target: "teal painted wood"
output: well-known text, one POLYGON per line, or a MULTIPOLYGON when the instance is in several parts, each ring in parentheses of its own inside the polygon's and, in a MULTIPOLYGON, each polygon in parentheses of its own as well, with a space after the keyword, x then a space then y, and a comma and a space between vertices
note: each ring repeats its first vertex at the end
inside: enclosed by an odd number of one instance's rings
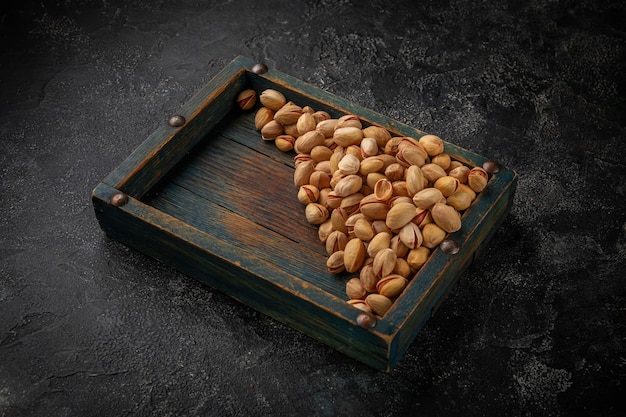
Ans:
POLYGON ((103 230, 111 237, 193 277, 257 310, 326 344, 356 359, 377 369, 388 370, 388 335, 395 331, 382 323, 372 330, 365 330, 356 325, 356 311, 342 300, 288 273, 283 262, 273 263, 257 257, 228 242, 194 228, 185 223, 131 197, 126 205, 117 207, 110 204, 112 196, 120 191, 105 184, 99 184, 93 192, 92 199, 97 217, 103 230))
MULTIPOLYGON (((277 151, 272 143, 260 140, 260 133, 254 130, 254 112, 242 112, 233 106, 235 96, 241 89, 253 87, 259 92, 266 88, 278 89, 295 102, 328 112, 335 117, 348 113, 357 114, 365 123, 384 126, 394 134, 418 138, 424 133, 274 70, 262 75, 250 73, 254 61, 239 56, 191 99, 179 112, 188 119, 184 127, 175 129, 168 126, 157 130, 94 190, 93 203, 102 229, 110 236, 188 274, 260 311, 329 345, 341 352, 375 368, 388 371, 394 367, 431 314, 505 217, 512 202, 517 175, 504 167, 490 179, 489 186, 464 216, 462 229, 449 237, 460 243, 461 251, 453 257, 437 250, 384 318, 380 318, 374 328, 366 330, 355 324, 359 311, 345 302, 344 288, 346 277, 336 277, 325 271, 325 254, 315 229, 304 220, 304 211, 295 198, 297 190, 293 184, 293 155, 277 151), (130 202, 120 208, 111 204, 111 197, 120 190, 130 195, 130 202)), ((482 166, 486 158, 446 142, 446 150, 453 158, 473 166, 482 166)))

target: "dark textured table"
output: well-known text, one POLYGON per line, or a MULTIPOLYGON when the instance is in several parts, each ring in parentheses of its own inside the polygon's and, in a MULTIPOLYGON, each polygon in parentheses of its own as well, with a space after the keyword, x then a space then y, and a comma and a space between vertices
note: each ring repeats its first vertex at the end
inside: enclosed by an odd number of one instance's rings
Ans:
POLYGON ((618 1, 455 2, 245 1, 208 2, 90 1, 69 0, 62 2, 22 2, 0 14, 0 416, 181 415, 232 416, 399 416, 403 415, 616 416, 626 412, 626 202, 626 4, 618 1), (479 262, 469 269, 390 374, 375 371, 143 255, 107 238, 97 226, 89 196, 95 185, 236 55, 245 55, 350 100, 486 156, 518 171, 519 181, 513 209, 479 262))

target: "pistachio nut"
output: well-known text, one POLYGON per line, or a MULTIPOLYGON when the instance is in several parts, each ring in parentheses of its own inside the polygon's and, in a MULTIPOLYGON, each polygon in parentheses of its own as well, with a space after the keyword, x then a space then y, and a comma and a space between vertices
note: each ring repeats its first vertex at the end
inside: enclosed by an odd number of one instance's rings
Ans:
POLYGON ((276 147, 283 152, 288 152, 294 149, 295 139, 293 136, 287 135, 279 135, 275 138, 274 142, 276 147))
POLYGON ((420 229, 414 222, 410 222, 401 228, 398 235, 400 240, 406 247, 410 249, 414 249, 418 247, 422 244, 423 238, 420 229))
POLYGON ((318 203, 308 203, 305 208, 305 215, 308 222, 315 225, 318 225, 326 221, 329 217, 329 213, 328 209, 324 206, 318 203))
POLYGON ((438 165, 446 172, 449 168, 451 163, 451 159, 450 155, 444 152, 441 153, 431 158, 431 163, 438 165))
POLYGON ((382 220, 386 219, 389 211, 389 207, 385 201, 379 200, 375 194, 369 194, 361 199, 360 204, 360 212, 367 216, 369 218, 373 220, 382 220))
POLYGON ((422 229, 422 233, 423 239, 422 245, 430 249, 436 248, 444 239, 447 233, 434 222, 426 224, 422 229))
POLYGON ((338 120, 337 124, 336 129, 344 127, 355 127, 359 129, 363 128, 362 127, 362 124, 360 120, 356 115, 348 114, 347 115, 341 116, 338 120))
POLYGON ((378 126, 369 126, 362 129, 363 131, 364 137, 369 137, 375 139, 377 144, 379 148, 384 148, 386 144, 391 138, 391 134, 385 128, 378 126))
POLYGON ((256 103, 257 95, 255 90, 251 89, 245 89, 238 94, 236 98, 236 102, 242 110, 249 110, 253 108, 256 103))
POLYGON ((362 178, 358 175, 352 174, 344 177, 338 181, 334 188, 335 194, 341 197, 346 197, 350 195, 358 192, 361 188, 363 184, 362 178))
POLYGON ((344 265, 347 272, 353 273, 359 270, 363 264, 365 260, 367 254, 365 245, 360 239, 356 238, 352 238, 347 242, 344 252, 344 265))
POLYGON ((278 122, 283 125, 296 124, 299 118, 303 112, 301 107, 291 102, 288 102, 274 113, 274 120, 278 122))
POLYGON ((309 180, 311 175, 315 169, 315 162, 311 160, 307 161, 303 161, 295 166, 294 175, 294 183, 297 188, 303 185, 309 184, 309 180))
POLYGON ((365 218, 360 218, 355 224, 353 230, 354 235, 358 238, 364 242, 368 242, 374 237, 374 232, 372 228, 371 222, 365 218))
POLYGON ((266 124, 273 120, 274 112, 270 109, 266 107, 260 107, 257 111, 255 115, 255 128, 260 131, 266 124))
POLYGON ((364 137, 360 144, 361 153, 364 159, 373 156, 377 155, 379 151, 379 148, 375 138, 368 137, 364 137))
POLYGON ((442 140, 437 136, 429 134, 420 137, 419 141, 422 145, 428 154, 428 155, 432 157, 438 155, 444 151, 444 144, 442 140))
POLYGON ((425 264, 429 257, 431 252, 429 248, 425 246, 421 246, 417 248, 410 251, 407 256, 406 260, 411 268, 418 270, 425 264))
POLYGON ((345 250, 345 247, 348 241, 348 236, 344 233, 340 231, 336 230, 329 235, 325 242, 326 246, 326 251, 328 256, 337 251, 341 251, 345 250))
POLYGON ((341 273, 345 270, 344 259, 344 251, 336 251, 330 255, 327 259, 326 266, 327 264, 327 269, 330 273, 337 274, 341 273))
POLYGON ((406 176, 405 183, 406 181, 408 195, 412 197, 418 192, 424 189, 425 185, 425 180, 424 176, 420 167, 416 165, 410 165, 406 170, 406 176))
POLYGON ((275 120, 272 120, 264 125, 261 130, 261 135, 264 140, 274 140, 278 136, 283 133, 283 127, 280 123, 275 120))
POLYGON ((321 132, 316 130, 311 130, 300 135, 295 141, 294 148, 297 153, 302 153, 309 154, 312 150, 314 148, 318 146, 323 146, 325 138, 321 132))
POLYGON ((307 132, 315 130, 317 123, 312 113, 304 111, 304 108, 303 112, 296 122, 296 127, 299 134, 302 135, 307 132))
POLYGON ((387 214, 386 225, 392 230, 396 230, 401 228, 412 220, 416 215, 416 206, 412 203, 397 203, 392 206, 387 214))
POLYGON ((297 196, 298 200, 305 205, 310 203, 317 202, 319 198, 319 189, 315 186, 308 184, 300 186, 297 196))
POLYGON ((356 145, 360 143, 363 138, 363 133, 361 129, 357 127, 351 126, 341 127, 336 128, 332 136, 335 143, 340 146, 347 147, 351 145, 356 145))
POLYGON ((414 204, 417 208, 428 209, 432 207, 435 204, 439 202, 443 199, 443 195, 439 189, 435 188, 425 188, 417 193, 413 196, 412 200, 414 204))
POLYGON ((458 191, 446 198, 446 204, 453 207, 460 212, 466 210, 471 205, 472 201, 470 194, 458 191))
POLYGON ((431 163, 427 163, 421 167, 423 175, 427 179, 429 183, 434 184, 439 178, 447 175, 445 171, 439 165, 431 163))
POLYGON ((375 293, 370 293, 365 299, 366 304, 370 307, 374 314, 383 317, 392 306, 392 302, 389 298, 379 294, 375 293))
POLYGON ((391 237, 391 233, 385 232, 379 232, 371 239, 367 246, 367 253, 369 257, 375 258, 375 257, 379 251, 390 248, 391 237))
POLYGON ((259 99, 262 105, 274 111, 278 110, 286 104, 286 99, 284 95, 278 91, 273 89, 266 89, 260 94, 259 99))
POLYGON ((397 274, 404 277, 408 279, 410 278, 413 272, 410 266, 405 258, 397 258, 396 263, 396 265, 394 269, 393 274, 397 274))
POLYGON ((470 170, 466 165, 461 165, 451 169, 448 173, 448 175, 458 179, 462 184, 466 184, 468 179, 468 175, 470 171, 470 170))
POLYGON ((376 286, 378 294, 382 295, 390 299, 399 296, 406 287, 409 281, 403 276, 398 274, 391 274, 384 277, 379 280, 376 286))
POLYGON ((488 174, 483 168, 479 167, 475 167, 470 170, 468 177, 468 184, 471 189, 477 193, 482 192, 486 187, 488 180, 488 174))
POLYGON ((384 277, 392 273, 395 266, 396 261, 397 257, 396 253, 390 248, 386 248, 378 251, 374 257, 373 262, 373 269, 375 274, 380 277, 384 277))
POLYGON ((460 182, 457 178, 450 176, 444 176, 437 179, 434 184, 435 188, 439 189, 444 197, 447 197, 453 194, 459 189, 460 182))
POLYGON ((431 209, 431 213, 433 220, 440 228, 449 233, 458 231, 461 227, 461 218, 459 212, 453 207, 443 203, 436 203, 431 209))
POLYGON ((358 157, 352 154, 347 153, 339 160, 338 165, 338 169, 344 174, 348 175, 353 174, 357 174, 359 171, 361 162, 358 157))
POLYGON ((346 283, 346 294, 349 299, 364 299, 367 295, 367 291, 363 286, 359 278, 355 277, 350 279, 346 283))
POLYGON ((338 121, 337 119, 326 119, 319 121, 316 126, 316 129, 322 132, 326 138, 330 138, 333 137, 333 134, 337 125, 338 121))
POLYGON ((364 289, 369 292, 376 292, 376 285, 378 282, 379 278, 374 272, 373 266, 370 262, 370 264, 364 265, 361 269, 359 274, 359 278, 364 289))

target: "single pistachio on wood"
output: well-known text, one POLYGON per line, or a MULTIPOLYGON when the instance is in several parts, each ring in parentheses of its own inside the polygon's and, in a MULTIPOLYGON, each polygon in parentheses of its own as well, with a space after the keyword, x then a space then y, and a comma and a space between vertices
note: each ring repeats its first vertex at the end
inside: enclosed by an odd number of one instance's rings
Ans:
POLYGON ((379 148, 384 148, 387 142, 391 139, 391 135, 388 130, 382 127, 378 126, 369 126, 362 129, 363 131, 364 137, 369 137, 375 139, 377 144, 379 148))
POLYGON ((435 188, 425 188, 413 196, 412 200, 414 204, 417 208, 428 209, 432 207, 435 204, 441 201, 443 197, 443 195, 439 189, 435 188))
POLYGON ((318 225, 326 221, 329 217, 329 213, 328 209, 324 206, 318 203, 308 203, 305 208, 305 214, 306 218, 309 223, 314 225, 318 225))
POLYGON ((304 205, 311 203, 317 202, 319 197, 319 189, 315 186, 308 184, 300 186, 298 192, 297 197, 300 202, 304 205))
MULTIPOLYGON (((274 113, 274 119, 283 125, 296 124, 299 118, 302 114, 302 108, 292 102, 288 102, 274 113)), ((297 131, 297 125, 296 128, 297 131)))
POLYGON ((444 150, 444 144, 442 140, 437 136, 430 134, 420 137, 419 141, 427 152, 429 156, 433 157, 443 152, 444 150))
POLYGON ((286 104, 286 99, 284 95, 278 91, 273 89, 265 89, 259 97, 259 101, 260 101, 262 105, 274 111, 278 110, 286 104))
POLYGON ((378 294, 382 295, 390 299, 399 296, 406 287, 409 281, 403 276, 398 274, 391 274, 386 276, 385 276, 379 280, 376 287, 378 294))
POLYGON ((376 293, 372 293, 366 297, 365 301, 370 307, 374 314, 383 317, 391 307, 393 303, 389 298, 382 295, 376 293))
POLYGON ((439 178, 447 175, 445 171, 438 165, 432 163, 428 163, 421 167, 423 175, 427 179, 429 183, 434 184, 439 178))
POLYGON ((401 228, 412 220, 416 215, 416 206, 412 203, 399 203, 393 205, 389 210, 386 220, 386 225, 392 230, 400 229, 401 228))
POLYGON ((328 271, 333 274, 339 274, 345 270, 344 259, 344 255, 345 257, 344 251, 336 251, 328 257, 326 263, 328 271))
POLYGON ((422 244, 423 238, 420 229, 414 222, 410 222, 401 228, 398 235, 400 240, 406 247, 410 249, 414 249, 418 247, 422 244))
POLYGON ((407 256, 406 260, 410 267, 416 270, 418 270, 425 264, 428 259, 430 255, 430 249, 425 246, 421 246, 417 248, 410 251, 407 256))
POLYGON ((436 180, 434 184, 435 188, 439 189, 444 197, 447 197, 455 193, 459 189, 460 182, 457 178, 450 176, 443 176, 436 180))
POLYGON ((373 268, 376 275, 380 277, 384 277, 392 273, 395 266, 396 261, 397 257, 396 253, 390 248, 385 248, 378 251, 374 257, 373 262, 373 268))
POLYGON ((294 185, 297 187, 307 184, 309 184, 309 180, 311 175, 315 169, 315 161, 311 160, 301 162, 295 166, 294 175, 294 185))
POLYGON ((377 143, 375 138, 368 137, 364 137, 360 144, 361 153, 364 159, 373 156, 377 155, 379 151, 379 147, 377 143))
POLYGON ((307 132, 315 130, 317 123, 312 113, 305 112, 303 108, 303 112, 296 122, 296 127, 299 134, 302 135, 307 132))
POLYGON ((295 141, 294 149, 298 153, 302 153, 309 154, 314 147, 320 146, 324 144, 324 137, 322 133, 316 130, 312 130, 300 135, 295 141))
POLYGON ((453 207, 443 203, 436 203, 431 209, 431 213, 433 220, 440 228, 449 233, 453 233, 461 229, 461 217, 458 211, 453 207))
POLYGON ((340 146, 347 147, 351 145, 356 145, 360 143, 363 138, 363 133, 361 129, 357 127, 351 126, 341 127, 336 128, 332 136, 335 143, 340 146))
POLYGON ((367 253, 369 257, 375 258, 378 252, 382 250, 390 247, 391 237, 391 233, 385 232, 379 232, 371 239, 367 246, 367 253))
POLYGON ((352 174, 344 177, 335 185, 334 190, 335 194, 341 197, 345 197, 358 192, 361 188, 363 184, 362 178, 358 175, 352 174))
POLYGON ((346 294, 349 299, 363 299, 367 296, 367 292, 363 286, 359 278, 355 277, 348 280, 346 284, 346 294))
POLYGON ((270 109, 266 107, 260 107, 257 111, 255 115, 255 128, 260 131, 266 124, 273 120, 274 112, 270 109))
POLYGON ((274 140, 275 138, 283 133, 283 126, 278 122, 276 120, 272 120, 264 125, 261 129, 261 135, 263 140, 274 140))
POLYGON ((242 91, 237 95, 236 101, 239 107, 243 110, 249 110, 256 104, 256 100, 257 96, 256 91, 252 89, 246 89, 242 91))
POLYGON ((472 204, 472 200, 471 196, 467 193, 462 192, 458 191, 446 198, 446 204, 453 207, 460 212, 466 210, 472 204))
POLYGON ((468 177, 468 184, 471 189, 477 193, 482 192, 486 187, 488 180, 488 174, 483 168, 479 167, 475 167, 470 170, 468 177))
POLYGON ((316 161, 317 162, 325 161, 329 161, 333 152, 331 149, 326 146, 322 144, 323 145, 313 147, 310 153, 312 159, 316 161))
POLYGON ((364 244, 360 239, 356 238, 352 238, 347 242, 344 252, 344 262, 345 270, 350 273, 354 273, 360 269, 364 262, 367 254, 366 248, 364 244))
POLYGON ((360 271, 359 278, 363 287, 366 291, 371 292, 376 292, 376 284, 378 283, 379 277, 374 273, 373 264, 370 263, 363 266, 360 271))
POLYGON ((436 248, 444 239, 447 233, 434 222, 426 224, 422 229, 422 233, 423 239, 422 245, 430 249, 436 248))
POLYGON ((276 147, 283 152, 288 152, 294 149, 295 139, 293 136, 287 135, 277 135, 274 141, 276 147))
POLYGON ((444 152, 441 153, 431 158, 431 163, 433 163, 440 166, 445 172, 449 169, 451 162, 451 158, 449 154, 444 152))

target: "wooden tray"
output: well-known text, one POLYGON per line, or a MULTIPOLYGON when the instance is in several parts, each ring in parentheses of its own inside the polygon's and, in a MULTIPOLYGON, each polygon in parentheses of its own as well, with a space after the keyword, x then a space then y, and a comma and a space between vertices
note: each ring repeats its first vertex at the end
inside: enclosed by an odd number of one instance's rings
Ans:
MULTIPOLYGON (((237 93, 248 87, 260 92, 267 88, 274 88, 299 105, 327 111, 335 118, 348 113, 358 115, 364 123, 383 126, 395 135, 419 138, 424 133, 342 99, 275 70, 267 69, 244 57, 237 57, 183 106, 179 113, 150 136, 94 189, 92 199, 99 224, 107 235, 187 274, 278 320, 374 368, 387 371, 392 369, 442 299, 504 219, 511 205, 517 181, 516 173, 503 167, 493 174, 486 189, 464 215, 462 229, 448 236, 461 247, 454 256, 437 249, 384 317, 378 319, 374 327, 364 328, 356 323, 361 311, 346 303, 345 279, 331 274, 326 269, 326 254, 315 227, 307 223, 293 183, 293 153, 282 153, 270 142, 263 141, 254 127, 254 111, 243 112, 234 104, 237 93)), ((446 142, 445 149, 452 157, 470 166, 483 166, 489 160, 446 142)))

